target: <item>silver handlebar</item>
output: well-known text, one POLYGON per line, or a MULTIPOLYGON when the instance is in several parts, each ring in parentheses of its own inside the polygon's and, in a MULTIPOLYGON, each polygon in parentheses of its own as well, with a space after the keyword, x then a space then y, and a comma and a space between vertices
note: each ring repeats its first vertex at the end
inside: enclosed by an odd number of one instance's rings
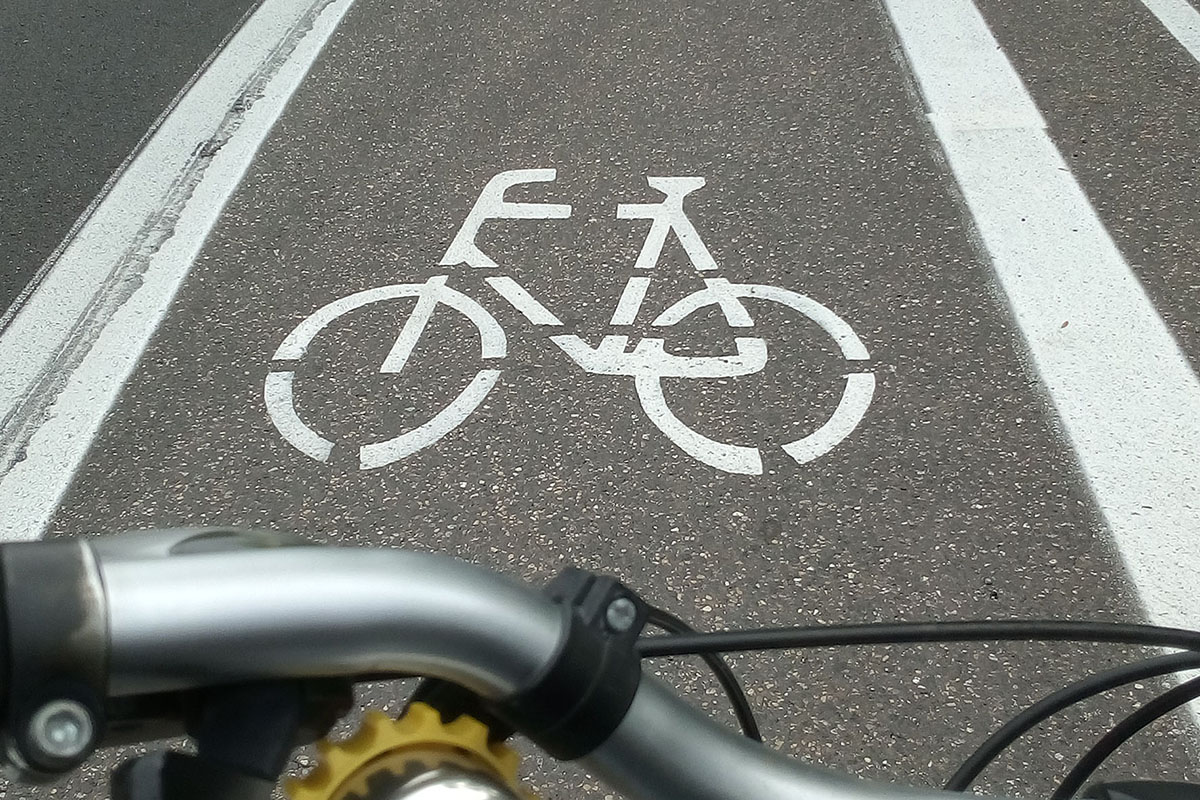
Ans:
MULTIPOLYGON (((280 547, 206 551, 191 546, 196 531, 111 536, 81 543, 98 578, 108 630, 110 696, 179 690, 229 681, 412 672, 457 682, 490 700, 504 701, 548 669, 568 631, 562 609, 526 586, 452 558, 408 551, 333 547, 280 547)), ((579 761, 584 768, 613 789, 634 800, 946 800, 950 793, 860 780, 788 758, 713 721, 680 699, 664 684, 644 674, 627 714, 608 740, 579 761)))
POLYGON ((731 800, 931 800, 962 799, 962 794, 864 780, 828 769, 805 764, 731 731, 687 704, 661 682, 644 675, 633 703, 621 725, 603 745, 581 760, 585 767, 624 797, 648 800, 731 800))
POLYGON ((110 695, 117 696, 177 690, 205 684, 255 679, 358 675, 376 673, 417 673, 451 680, 488 699, 501 699, 532 682, 554 655, 566 629, 563 613, 536 592, 500 575, 445 557, 404 550, 301 546, 155 557, 162 544, 156 536, 145 536, 146 551, 121 537, 91 540, 108 607, 110 646, 110 695))

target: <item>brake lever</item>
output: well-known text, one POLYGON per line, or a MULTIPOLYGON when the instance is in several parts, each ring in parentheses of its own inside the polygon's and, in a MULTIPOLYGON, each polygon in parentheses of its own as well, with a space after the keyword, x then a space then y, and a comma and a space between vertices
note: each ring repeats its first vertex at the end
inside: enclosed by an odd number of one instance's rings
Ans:
POLYGON ((127 760, 112 772, 111 797, 118 800, 269 800, 293 749, 324 737, 352 708, 354 700, 351 682, 339 679, 242 684, 194 692, 184 712, 185 730, 196 744, 196 754, 160 751, 127 760))

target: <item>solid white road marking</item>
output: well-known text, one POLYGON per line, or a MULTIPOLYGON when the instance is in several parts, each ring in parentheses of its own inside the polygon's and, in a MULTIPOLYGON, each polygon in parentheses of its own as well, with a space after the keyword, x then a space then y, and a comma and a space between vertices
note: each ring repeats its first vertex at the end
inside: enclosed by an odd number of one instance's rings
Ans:
POLYGON ((696 269, 703 271, 717 270, 717 266, 711 254, 683 210, 683 201, 688 194, 704 186, 706 182, 703 177, 647 177, 647 183, 667 196, 662 202, 650 204, 618 204, 616 216, 620 219, 649 219, 653 221, 634 268, 652 269, 656 266, 668 234, 673 231, 696 269))
POLYGON ((487 277, 486 282, 491 286, 520 313, 528 319, 532 324, 546 326, 561 326, 562 322, 551 312, 518 283, 510 277, 504 276, 487 277))
POLYGON ((532 183, 553 182, 556 178, 556 169, 529 169, 525 170, 510 170, 497 174, 486 184, 440 262, 440 266, 453 266, 465 263, 474 268, 496 267, 497 263, 480 250, 474 242, 482 223, 489 219, 565 219, 571 216, 571 206, 563 204, 537 203, 517 203, 504 200, 504 194, 511 187, 532 183))
POLYGON ((729 281, 724 278, 705 279, 707 295, 715 300, 730 327, 751 327, 755 324, 748 311, 738 298, 729 281))
POLYGON ((975 220, 1031 354, 1151 621, 1193 627, 1200 625, 1200 594, 1195 589, 1200 563, 1200 381, 1047 134, 1037 109, 971 0, 884 0, 922 91, 935 132, 975 220))
POLYGON ((1151 11, 1171 34, 1196 60, 1200 63, 1200 12, 1185 0, 1142 0, 1143 4, 1151 11))
POLYGON ((334 443, 315 432, 302 421, 295 409, 294 394, 294 371, 274 371, 268 373, 264 386, 264 399, 269 415, 280 434, 298 450, 313 459, 322 462, 327 461, 332 451, 334 443))
MULTIPOLYGON (((507 354, 507 341, 503 330, 488 311, 468 296, 446 285, 446 276, 436 276, 420 284, 396 284, 364 290, 332 301, 305 318, 288 334, 272 356, 275 361, 296 361, 303 357, 314 338, 326 327, 347 313, 377 302, 410 297, 418 298, 418 308, 421 300, 427 298, 455 309, 468 318, 476 326, 481 336, 481 358, 501 358, 507 354)), ((381 368, 380 372, 395 372, 399 370, 381 368)), ((397 338, 404 338, 407 324, 397 338)), ((392 352, 398 348, 393 345, 392 352)))
POLYGON ((782 449, 795 461, 802 464, 816 459, 826 454, 853 432, 865 415, 873 398, 875 386, 875 377, 873 373, 853 373, 846 376, 847 383, 834 414, 819 428, 811 434, 789 443, 782 445, 782 449))
MULTIPOLYGON (((291 365, 303 358, 315 337, 329 325, 348 313, 376 302, 412 297, 418 298, 415 306, 380 368, 382 374, 397 374, 403 368, 438 304, 449 306, 466 316, 479 330, 481 359, 502 358, 507 354, 507 341, 502 328, 486 310, 472 299, 446 285, 447 276, 433 276, 422 284, 397 284, 364 290, 328 303, 298 324, 277 349, 273 358, 277 364, 291 365)), ((485 369, 478 372, 470 384, 445 408, 416 428, 384 441, 359 447, 360 468, 365 470, 392 463, 436 442, 464 421, 483 401, 501 374, 501 370, 485 369)), ((334 444, 310 428, 299 416, 295 408, 294 370, 269 372, 264 385, 264 397, 268 415, 284 439, 301 452, 318 461, 328 461, 334 444)))
POLYGON ((430 278, 425 284, 425 290, 421 292, 413 310, 381 366, 379 370, 381 374, 399 374, 407 362, 427 325, 439 300, 438 292, 446 286, 447 275, 430 278))
POLYGON ((303 358, 310 344, 321 331, 335 320, 350 312, 379 301, 409 297, 422 297, 424 284, 397 284, 364 290, 338 299, 327 304, 311 314, 299 323, 286 337, 273 354, 272 359, 278 361, 294 361, 303 358))
POLYGON ((628 326, 634 323, 644 301, 650 282, 650 278, 642 276, 629 277, 610 321, 611 326, 628 326))
POLYGON ((666 403, 660 380, 657 376, 639 376, 634 379, 640 403, 648 416, 660 430, 677 446, 693 458, 722 471, 736 474, 761 475, 763 470, 760 453, 757 448, 737 445, 715 441, 693 430, 677 418, 666 403))
MULTIPOLYGON (((627 335, 607 335, 593 348, 578 334, 550 336, 552 342, 587 373, 631 377, 648 419, 681 449, 717 469, 744 474, 762 474, 761 456, 757 448, 715 441, 689 428, 668 409, 661 385, 662 378, 705 379, 742 376, 762 371, 768 357, 767 340, 755 337, 735 337, 736 354, 713 356, 684 356, 667 353, 664 338, 642 337, 631 350, 627 335)), ((492 316, 474 300, 446 286, 446 276, 434 276, 422 284, 400 284, 364 290, 330 302, 297 324, 276 350, 274 360, 287 366, 301 360, 317 334, 347 313, 379 301, 414 297, 418 300, 379 370, 384 373, 399 373, 408 362, 438 303, 449 305, 473 321, 480 333, 483 358, 503 356, 507 348, 504 332, 492 316)), ((663 311, 651 324, 661 327, 677 324, 706 305, 717 305, 732 328, 753 327, 753 320, 741 299, 752 298, 783 304, 817 323, 837 344, 847 360, 867 360, 867 351, 848 324, 825 306, 797 292, 758 284, 733 284, 723 278, 705 278, 705 286, 663 311)), ((493 218, 551 218, 569 214, 570 206, 507 203, 502 196, 511 185, 554 180, 554 170, 515 170, 500 173, 489 181, 449 247, 445 260, 487 267, 487 257, 473 244, 482 221, 493 218)), ((682 208, 685 196, 704 185, 704 178, 650 177, 649 183, 668 197, 660 204, 620 205, 619 215, 654 220, 641 252, 654 267, 668 235, 673 229, 698 270, 712 259, 682 208)), ((465 421, 497 382, 499 370, 482 370, 463 392, 429 422, 387 441, 360 447, 360 467, 367 470, 389 464, 431 445, 465 421)), ((870 404, 875 386, 872 373, 851 374, 836 411, 827 422, 810 435, 783 445, 784 452, 802 464, 826 453, 858 427, 870 404)), ((330 457, 334 444, 307 427, 295 409, 293 371, 269 373, 264 389, 267 412, 285 439, 303 453, 323 462, 330 457)), ((561 321, 516 281, 506 276, 490 276, 485 281, 534 325, 561 326, 561 321)), ((613 325, 631 325, 639 314, 651 278, 637 275, 628 280, 611 318, 613 325)))
POLYGON ((560 335, 551 337, 552 341, 582 369, 590 374, 660 377, 676 377, 694 379, 732 377, 756 373, 765 366, 767 359, 767 347, 764 339, 753 337, 735 338, 736 354, 724 356, 680 356, 665 352, 664 340, 656 338, 641 338, 632 352, 625 352, 629 337, 622 335, 610 335, 603 337, 600 344, 592 348, 578 335, 560 335))
MULTIPOLYGON (((790 290, 759 284, 733 284, 723 279, 709 279, 706 287, 680 300, 662 312, 652 323, 655 327, 679 324, 691 314, 709 305, 721 305, 731 300, 741 307, 740 298, 755 298, 785 305, 817 323, 837 344, 844 358, 850 361, 869 360, 868 351, 849 325, 834 312, 809 297, 790 290)), ((689 428, 668 410, 660 387, 652 389, 649 384, 651 374, 639 375, 637 386, 640 397, 649 398, 651 405, 643 405, 650 420, 682 449, 705 463, 720 469, 733 465, 728 471, 761 475, 761 460, 755 449, 755 460, 750 460, 746 451, 753 449, 722 444, 702 436, 689 428), (756 463, 758 472, 750 471, 756 463)), ((846 387, 831 418, 811 434, 783 445, 781 449, 798 463, 805 463, 826 454, 853 432, 864 418, 873 398, 876 379, 871 372, 848 374, 846 387)))
POLYGON ((448 405, 430 420, 416 428, 386 441, 360 446, 360 469, 366 470, 388 465, 435 443, 467 419, 470 415, 484 400, 499 378, 501 370, 488 369, 479 371, 470 384, 448 405))
POLYGON ((722 303, 729 297, 763 299, 789 307, 817 323, 837 344, 844 358, 848 360, 869 360, 868 351, 848 323, 824 305, 800 293, 778 287, 759 284, 732 284, 722 279, 706 281, 708 288, 697 291, 680 300, 662 312, 653 322, 653 326, 674 326, 705 306, 722 303))
POLYGON ((0 539, 32 539, 41 535, 106 415, 133 369, 218 216, 287 103, 353 0, 265 0, 183 97, 116 182, 0 336, 0 519, 0 539))

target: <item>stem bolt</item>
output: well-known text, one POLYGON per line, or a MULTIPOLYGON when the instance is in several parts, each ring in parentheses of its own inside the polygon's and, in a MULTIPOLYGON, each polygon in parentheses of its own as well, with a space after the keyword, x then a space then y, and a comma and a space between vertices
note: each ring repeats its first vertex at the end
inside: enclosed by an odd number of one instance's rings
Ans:
POLYGON ((623 633, 629 630, 635 622, 637 617, 637 606, 627 597, 618 597, 609 604, 605 613, 606 624, 613 633, 623 633))
POLYGON ((75 700, 61 699, 46 703, 33 714, 29 727, 30 741, 43 755, 58 759, 75 759, 85 754, 91 746, 95 731, 95 725, 91 714, 85 706, 75 700))

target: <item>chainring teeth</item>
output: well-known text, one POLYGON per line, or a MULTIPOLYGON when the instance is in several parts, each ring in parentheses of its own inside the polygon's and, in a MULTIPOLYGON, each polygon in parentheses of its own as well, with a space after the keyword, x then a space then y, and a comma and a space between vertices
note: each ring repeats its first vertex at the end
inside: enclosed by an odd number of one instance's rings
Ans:
POLYGON ((444 727, 447 734, 451 734, 472 745, 478 750, 489 750, 488 735, 488 729, 479 721, 464 714, 444 727))
POLYGON ((465 714, 448 723, 443 723, 439 712, 427 704, 418 702, 410 705, 403 716, 395 720, 377 710, 367 711, 358 731, 341 742, 318 741, 318 762, 305 777, 285 781, 285 791, 292 800, 327 800, 352 788, 363 788, 371 773, 371 762, 388 755, 402 755, 407 749, 419 758, 416 751, 442 749, 458 753, 473 760, 484 770, 490 771, 522 796, 533 797, 518 781, 519 753, 502 743, 490 743, 488 727, 465 714))

